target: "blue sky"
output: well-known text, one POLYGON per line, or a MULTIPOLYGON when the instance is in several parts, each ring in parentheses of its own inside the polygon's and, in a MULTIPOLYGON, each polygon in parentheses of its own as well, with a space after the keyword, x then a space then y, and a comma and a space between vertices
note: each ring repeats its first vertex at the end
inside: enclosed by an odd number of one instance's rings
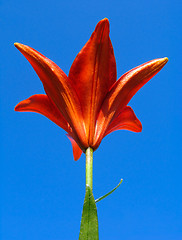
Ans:
POLYGON ((133 97, 130 104, 143 125, 143 133, 134 133, 127 131, 118 131, 111 134, 104 139, 99 148, 94 154, 94 197, 99 197, 114 188, 122 177, 123 182, 118 190, 106 199, 98 203, 98 209, 100 240, 142 240, 182 240, 182 194, 181 127, 182 115, 181 108, 182 70, 181 65, 182 43, 182 2, 178 0, 126 1, 121 0, 65 1, 60 0, 44 1, 36 0, 18 1, 1 0, 0 4, 1 24, 1 57, 0 61, 1 75, 1 98, 0 102, 1 116, 1 240, 63 240, 78 239, 82 207, 85 188, 85 162, 84 154, 78 162, 73 161, 71 145, 63 130, 44 117, 34 113, 22 113, 14 112, 14 106, 20 101, 34 94, 44 92, 40 81, 28 62, 12 44, 18 42, 31 46, 58 64, 67 75, 74 59, 89 38, 99 20, 106 17, 110 20, 110 36, 113 44, 117 65, 118 77, 130 69, 149 60, 161 57, 168 57, 169 61, 162 71, 156 76, 133 97))

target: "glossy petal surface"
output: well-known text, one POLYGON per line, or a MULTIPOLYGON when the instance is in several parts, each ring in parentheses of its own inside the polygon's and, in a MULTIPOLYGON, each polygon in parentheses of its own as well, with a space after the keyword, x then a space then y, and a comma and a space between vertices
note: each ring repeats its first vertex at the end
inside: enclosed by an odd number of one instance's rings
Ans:
POLYGON ((15 110, 15 111, 24 112, 34 112, 39 113, 45 116, 55 123, 56 124, 65 130, 65 131, 70 132, 69 127, 69 125, 60 112, 57 108, 48 97, 47 95, 41 94, 37 94, 39 95, 34 95, 27 99, 22 101, 16 105, 15 110))
POLYGON ((96 118, 100 109, 102 103, 106 95, 110 88, 116 80, 116 66, 114 54, 111 42, 109 36, 109 23, 108 19, 102 19, 97 25, 90 39, 83 48, 77 56, 72 65, 70 70, 69 77, 72 81, 74 85, 81 103, 85 123, 87 136, 90 145, 92 144, 95 128, 96 118))
POLYGON ((127 130, 135 132, 141 132, 142 130, 142 125, 138 118, 136 116, 132 108, 128 106, 126 106, 119 114, 116 118, 112 120, 112 121, 109 125, 106 131, 105 136, 109 134, 114 131, 119 130, 127 130))
POLYGON ((70 125, 75 133, 78 137, 76 139, 81 146, 87 147, 88 145, 87 139, 85 137, 85 131, 83 118, 79 100, 75 91, 69 79, 66 75, 57 65, 47 58, 32 48, 22 44, 16 43, 15 45, 21 53, 25 56, 32 66, 36 72, 43 84, 46 93, 51 99, 60 111, 64 117, 70 125))
POLYGON ((136 92, 145 84, 155 75, 160 71, 167 62, 169 60, 166 58, 162 58, 160 59, 156 59, 143 64, 131 70, 123 75, 112 87, 104 101, 104 102, 99 113, 99 115, 97 121, 97 127, 94 144, 94 147, 97 148, 101 141, 109 124, 112 120, 114 116, 117 116, 119 112, 122 108, 126 106, 136 92))
POLYGON ((74 158, 76 161, 89 146, 95 151, 102 141, 103 137, 114 131, 123 129, 138 132, 142 131, 142 126, 131 107, 127 106, 129 102, 136 92, 156 74, 161 70, 168 60, 167 58, 156 59, 143 64, 127 72, 116 81, 116 64, 112 44, 109 35, 109 21, 105 18, 99 22, 89 40, 76 57, 72 65, 68 76, 53 62, 32 48, 22 44, 16 43, 15 45, 30 63, 38 75, 43 84, 46 95, 35 95, 19 103, 14 110, 19 111, 31 111, 40 113, 47 117, 66 131, 71 142, 73 149, 74 158))

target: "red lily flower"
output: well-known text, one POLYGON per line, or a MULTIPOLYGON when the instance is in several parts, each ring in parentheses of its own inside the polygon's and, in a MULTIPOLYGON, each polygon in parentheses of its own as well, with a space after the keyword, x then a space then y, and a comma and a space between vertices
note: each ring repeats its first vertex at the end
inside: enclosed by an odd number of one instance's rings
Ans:
POLYGON ((89 147, 96 150, 105 136, 114 131, 122 129, 138 132, 142 130, 141 122, 138 120, 133 111, 127 104, 136 92, 156 74, 161 70, 168 60, 167 58, 156 59, 143 64, 127 72, 116 81, 116 64, 112 44, 109 35, 109 23, 108 19, 103 19, 97 25, 89 40, 77 56, 72 65, 68 76, 53 62, 32 48, 15 42, 15 45, 30 63, 36 72, 43 84, 46 94, 35 95, 21 102, 15 107, 15 111, 23 111, 36 112, 45 116, 62 128, 67 132, 73 148, 74 159, 77 160, 85 150, 89 147))

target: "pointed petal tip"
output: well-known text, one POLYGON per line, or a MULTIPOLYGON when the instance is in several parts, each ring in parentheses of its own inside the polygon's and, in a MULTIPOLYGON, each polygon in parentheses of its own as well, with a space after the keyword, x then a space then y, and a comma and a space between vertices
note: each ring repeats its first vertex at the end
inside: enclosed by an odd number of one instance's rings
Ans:
POLYGON ((156 73, 160 71, 165 65, 168 61, 168 58, 166 57, 162 58, 154 59, 154 60, 147 62, 149 63, 149 67, 150 65, 156 73))
POLYGON ((137 127, 136 132, 142 132, 143 126, 142 128, 142 124, 137 118, 136 122, 138 129, 137 127))
POLYGON ((14 111, 18 111, 18 109, 17 104, 14 108, 14 111))
POLYGON ((17 42, 15 42, 14 45, 16 47, 20 44, 17 42))
POLYGON ((25 53, 31 55, 37 53, 40 55, 42 54, 36 51, 36 50, 32 48, 27 45, 26 45, 19 43, 15 42, 14 45, 25 57, 27 57, 23 54, 25 53))
POLYGON ((108 18, 105 18, 103 19, 99 22, 103 24, 103 25, 108 27, 109 29, 109 22, 108 18))
POLYGON ((100 20, 100 22, 107 24, 109 24, 109 22, 108 18, 103 18, 105 19, 100 20))
POLYGON ((167 63, 169 59, 167 58, 169 57, 164 57, 163 60, 164 58, 167 63))
POLYGON ((19 104, 20 106, 19 102, 14 108, 14 111, 19 111, 19 104))
POLYGON ((21 49, 24 45, 20 43, 16 42, 15 41, 14 45, 17 49, 21 49))
POLYGON ((147 66, 147 65, 151 66, 151 65, 155 68, 156 67, 160 67, 158 66, 162 67, 168 62, 168 58, 166 57, 162 58, 157 58, 149 61, 137 67, 143 66, 147 66))
POLYGON ((155 63, 157 64, 153 66, 160 66, 161 68, 168 62, 168 58, 166 57, 162 58, 160 58, 153 60, 156 61, 155 63))
POLYGON ((100 20, 96 26, 95 31, 102 31, 104 29, 105 34, 108 35, 105 33, 109 33, 109 20, 107 18, 103 18, 105 19, 100 20))
POLYGON ((167 63, 169 59, 166 57, 158 59, 162 62, 160 63, 166 64, 167 63))
POLYGON ((27 100, 24 100, 20 102, 15 106, 14 111, 23 111, 24 107, 28 106, 27 105, 27 100))
POLYGON ((16 111, 23 112, 31 110, 26 108, 29 107, 29 103, 30 104, 33 99, 34 101, 34 96, 38 97, 37 96, 39 95, 34 95, 30 97, 24 100, 23 100, 16 105, 14 109, 16 111))
POLYGON ((28 52, 26 51, 32 49, 28 46, 20 43, 15 42, 14 45, 23 55, 24 52, 28 52))

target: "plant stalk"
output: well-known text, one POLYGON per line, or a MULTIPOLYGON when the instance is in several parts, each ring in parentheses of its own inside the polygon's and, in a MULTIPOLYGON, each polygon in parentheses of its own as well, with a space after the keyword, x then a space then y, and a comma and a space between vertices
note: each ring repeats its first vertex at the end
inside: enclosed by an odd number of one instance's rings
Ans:
POLYGON ((93 190, 93 149, 89 147, 89 148, 86 149, 86 186, 89 186, 92 192, 93 190))

